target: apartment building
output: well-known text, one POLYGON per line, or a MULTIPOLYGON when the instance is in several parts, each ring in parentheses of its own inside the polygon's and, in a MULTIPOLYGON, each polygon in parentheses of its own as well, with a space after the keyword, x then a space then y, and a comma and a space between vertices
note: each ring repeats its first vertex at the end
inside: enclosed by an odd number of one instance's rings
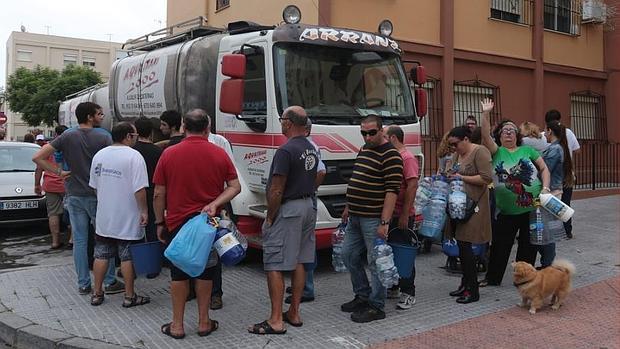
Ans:
POLYGON ((375 33, 381 20, 390 19, 394 28, 392 36, 401 45, 406 68, 412 65, 405 61, 419 61, 426 67, 429 80, 426 86, 429 97, 429 114, 422 120, 423 146, 428 172, 435 168, 435 148, 443 134, 454 126, 463 124, 467 115, 480 116, 479 100, 490 95, 496 102, 494 121, 507 117, 518 123, 530 120, 543 127, 545 111, 556 109, 563 113, 562 122, 572 128, 584 145, 582 153, 576 160, 577 166, 591 172, 591 181, 601 181, 600 175, 595 180, 595 170, 608 173, 617 181, 620 133, 620 22, 612 9, 620 9, 620 0, 395 0, 388 1, 361 0, 176 0, 167 2, 167 21, 169 26, 197 16, 205 16, 209 26, 225 27, 227 23, 238 20, 249 20, 266 25, 275 25, 281 22, 282 9, 290 3, 300 7, 303 23, 357 29, 375 33), (591 164, 597 159, 602 159, 604 169, 591 164))
MULTIPOLYGON (((108 80, 110 67, 116 58, 126 55, 121 49, 121 43, 40 34, 24 32, 12 32, 7 42, 7 56, 6 73, 7 77, 21 67, 25 67, 31 69, 39 65, 61 70, 67 65, 74 64, 88 66, 101 73, 104 81, 108 80)), ((25 134, 36 127, 32 127, 23 122, 19 113, 12 112, 9 106, 5 106, 5 112, 8 119, 5 126, 7 134, 6 139, 13 140, 21 140, 25 134)), ((53 129, 41 126, 37 128, 41 130, 50 138, 53 134, 53 129)))

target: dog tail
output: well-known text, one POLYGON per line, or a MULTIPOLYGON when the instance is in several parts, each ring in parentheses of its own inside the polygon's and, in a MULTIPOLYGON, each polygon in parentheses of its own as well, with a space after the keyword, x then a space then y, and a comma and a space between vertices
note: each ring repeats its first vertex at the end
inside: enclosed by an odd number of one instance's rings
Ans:
POLYGON ((553 262, 552 266, 562 270, 568 273, 570 277, 574 276, 576 269, 574 265, 575 264, 573 264, 567 260, 563 259, 557 259, 553 262))

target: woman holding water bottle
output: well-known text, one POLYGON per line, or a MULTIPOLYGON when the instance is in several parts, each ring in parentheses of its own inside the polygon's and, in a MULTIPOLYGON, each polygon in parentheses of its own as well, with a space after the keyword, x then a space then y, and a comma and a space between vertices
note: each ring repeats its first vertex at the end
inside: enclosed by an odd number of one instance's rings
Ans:
POLYGON ((490 152, 484 147, 471 142, 471 130, 465 126, 461 126, 452 129, 448 135, 448 142, 451 149, 455 151, 454 164, 458 164, 456 173, 450 175, 450 179, 459 177, 464 184, 463 189, 468 197, 477 202, 477 207, 470 219, 464 222, 452 223, 459 249, 459 254, 463 274, 459 288, 449 294, 457 298, 455 302, 465 304, 478 301, 479 297, 476 265, 472 249, 472 244, 483 244, 491 241, 491 232, 488 184, 492 182, 491 157, 490 152))

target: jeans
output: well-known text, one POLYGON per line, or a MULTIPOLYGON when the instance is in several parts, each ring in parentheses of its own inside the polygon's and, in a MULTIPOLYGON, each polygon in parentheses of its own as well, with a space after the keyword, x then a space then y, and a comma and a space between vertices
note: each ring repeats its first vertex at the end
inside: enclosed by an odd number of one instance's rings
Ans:
MULTIPOLYGON (((573 188, 571 187, 563 187, 563 193, 562 191, 561 201, 566 204, 570 206, 573 192, 573 188)), ((563 223, 567 237, 572 237, 572 218, 568 220, 568 221, 563 223)))
MULTIPOLYGON (((68 196, 68 202, 70 219, 72 227, 73 239, 73 251, 74 263, 78 280, 78 287, 86 288, 91 286, 91 279, 89 269, 88 244, 89 228, 89 224, 95 225, 97 205, 97 198, 94 196, 68 196)), ((115 275, 115 264, 113 260, 108 265, 108 270, 104 278, 104 284, 107 285, 113 284, 116 280, 115 275)))
POLYGON ((371 276, 370 285, 365 269, 364 263, 372 265, 371 253, 373 249, 375 240, 378 236, 376 231, 380 224, 380 218, 367 218, 356 216, 350 216, 346 227, 345 236, 342 252, 344 263, 350 273, 353 290, 356 296, 364 300, 368 300, 371 306, 379 310, 384 310, 386 294, 386 288, 382 285, 376 272, 371 268, 371 276))
POLYGON ((313 263, 304 263, 304 269, 306 273, 306 277, 302 296, 309 298, 315 298, 314 291, 314 281, 313 274, 315 269, 317 265, 317 258, 315 252, 315 259, 313 263))
POLYGON ((555 243, 551 243, 546 245, 538 246, 538 252, 539 252, 541 256, 540 261, 542 267, 544 268, 550 266, 553 262, 555 258, 556 254, 555 243))

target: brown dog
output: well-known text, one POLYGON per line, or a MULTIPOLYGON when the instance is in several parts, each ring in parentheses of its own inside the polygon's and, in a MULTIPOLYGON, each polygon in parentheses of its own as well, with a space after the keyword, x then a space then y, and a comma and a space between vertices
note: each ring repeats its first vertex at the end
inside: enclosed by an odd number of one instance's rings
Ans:
POLYGON ((556 260, 551 266, 539 271, 534 268, 531 264, 524 262, 513 262, 512 265, 514 269, 513 276, 513 281, 523 299, 519 306, 524 307, 530 306, 529 313, 534 314, 543 304, 544 300, 550 296, 553 296, 551 300, 552 304, 552 309, 557 310, 569 293, 571 288, 571 278, 575 272, 575 268, 573 264, 565 260, 556 260))

